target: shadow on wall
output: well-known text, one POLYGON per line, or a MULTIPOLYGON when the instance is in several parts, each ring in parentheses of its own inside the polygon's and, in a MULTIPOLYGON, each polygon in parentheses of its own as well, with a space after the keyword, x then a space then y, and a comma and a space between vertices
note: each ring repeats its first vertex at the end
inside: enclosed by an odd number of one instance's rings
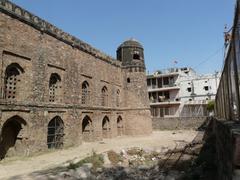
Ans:
POLYGON ((185 174, 186 174, 184 178, 185 180, 189 180, 206 179, 206 180, 210 179, 214 180, 217 179, 217 171, 216 152, 216 145, 215 147, 216 141, 216 137, 213 130, 213 127, 211 118, 208 118, 198 129, 201 131, 205 131, 203 137, 202 147, 197 158, 192 163, 192 165, 185 174))
MULTIPOLYGON (((99 159, 92 158, 93 156, 85 158, 77 163, 70 163, 69 166, 62 167, 62 166, 52 169, 34 172, 28 175, 30 178, 34 179, 38 178, 49 179, 50 176, 56 179, 61 179, 65 172, 69 178, 80 179, 81 175, 78 170, 80 169, 85 171, 89 179, 130 179, 134 180, 143 179, 167 179, 190 180, 215 180, 215 176, 216 168, 214 159, 215 155, 214 143, 215 139, 211 134, 212 130, 207 128, 209 123, 205 122, 201 127, 202 131, 199 132, 192 142, 188 143, 185 141, 177 141, 175 149, 168 149, 161 152, 145 150, 140 148, 129 149, 124 153, 117 154, 116 152, 112 151, 108 157, 113 166, 104 168, 102 164, 99 163, 99 159), (84 166, 89 163, 91 164, 98 163, 100 171, 90 167, 84 166), (120 162, 125 163, 124 166, 116 165, 120 162), (86 163, 85 165, 81 163, 86 163)), ((21 179, 24 177, 18 176, 12 178, 21 179)))
POLYGON ((5 122, 3 126, 2 131, 0 138, 0 160, 2 159, 9 153, 16 153, 13 151, 15 151, 14 149, 10 152, 10 149, 15 147, 16 145, 21 144, 22 136, 21 130, 22 132, 23 130, 23 126, 26 126, 26 122, 21 118, 18 116, 14 116, 5 122))

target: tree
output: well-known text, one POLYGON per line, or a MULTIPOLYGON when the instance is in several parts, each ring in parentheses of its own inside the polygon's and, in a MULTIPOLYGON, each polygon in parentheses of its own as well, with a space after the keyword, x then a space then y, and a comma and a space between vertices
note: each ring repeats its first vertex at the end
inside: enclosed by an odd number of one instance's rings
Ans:
POLYGON ((207 110, 210 112, 212 112, 214 109, 215 101, 212 100, 208 102, 207 106, 207 110))

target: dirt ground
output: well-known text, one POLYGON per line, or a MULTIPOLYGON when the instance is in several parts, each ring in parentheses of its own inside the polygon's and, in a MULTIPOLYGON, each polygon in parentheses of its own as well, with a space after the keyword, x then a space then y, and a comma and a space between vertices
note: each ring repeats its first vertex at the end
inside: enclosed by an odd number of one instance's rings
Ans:
POLYGON ((7 179, 14 178, 14 176, 25 176, 27 180, 27 174, 37 171, 45 170, 53 168, 62 165, 66 162, 70 160, 76 159, 83 158, 89 155, 94 151, 100 153, 110 150, 119 151, 122 149, 133 147, 138 147, 146 149, 157 150, 164 148, 173 149, 176 145, 178 141, 182 141, 191 142, 197 134, 197 131, 185 130, 179 131, 154 131, 151 135, 147 136, 142 136, 134 137, 124 136, 112 139, 105 139, 101 142, 85 143, 77 147, 68 148, 68 149, 59 150, 29 157, 6 158, 0 162, 0 179, 7 179))

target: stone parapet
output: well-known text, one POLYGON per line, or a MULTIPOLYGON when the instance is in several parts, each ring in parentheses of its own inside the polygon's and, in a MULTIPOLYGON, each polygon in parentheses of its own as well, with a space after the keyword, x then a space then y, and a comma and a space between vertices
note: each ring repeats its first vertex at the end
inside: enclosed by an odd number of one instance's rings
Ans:
POLYGON ((0 12, 1 12, 5 13, 29 25, 42 32, 54 37, 55 38, 71 46, 87 53, 93 56, 109 63, 116 66, 120 66, 120 62, 117 61, 113 58, 94 48, 90 45, 75 37, 65 32, 53 25, 49 23, 35 15, 7 0, 0 0, 0 12))

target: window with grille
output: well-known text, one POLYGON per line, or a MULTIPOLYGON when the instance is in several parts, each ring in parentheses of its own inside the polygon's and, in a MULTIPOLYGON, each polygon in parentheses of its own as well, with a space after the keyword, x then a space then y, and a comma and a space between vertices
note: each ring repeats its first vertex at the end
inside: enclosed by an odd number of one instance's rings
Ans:
POLYGON ((51 120, 48 125, 48 131, 47 140, 47 144, 49 149, 54 148, 61 148, 63 145, 64 129, 64 124, 62 120, 59 116, 57 116, 51 120))
POLYGON ((4 93, 4 97, 7 99, 16 99, 17 91, 18 90, 17 88, 20 81, 20 76, 23 71, 19 65, 17 64, 11 64, 6 68, 5 77, 5 82, 4 93))
POLYGON ((101 105, 103 106, 107 106, 108 100, 108 94, 107 89, 105 86, 102 88, 101 95, 101 105))
POLYGON ((57 74, 51 74, 50 80, 49 83, 49 102, 55 102, 57 98, 57 95, 59 95, 59 93, 61 86, 60 84, 61 80, 60 76, 57 74))
POLYGON ((89 85, 86 81, 84 83, 83 81, 82 88, 82 104, 89 104, 90 100, 90 96, 89 85))

